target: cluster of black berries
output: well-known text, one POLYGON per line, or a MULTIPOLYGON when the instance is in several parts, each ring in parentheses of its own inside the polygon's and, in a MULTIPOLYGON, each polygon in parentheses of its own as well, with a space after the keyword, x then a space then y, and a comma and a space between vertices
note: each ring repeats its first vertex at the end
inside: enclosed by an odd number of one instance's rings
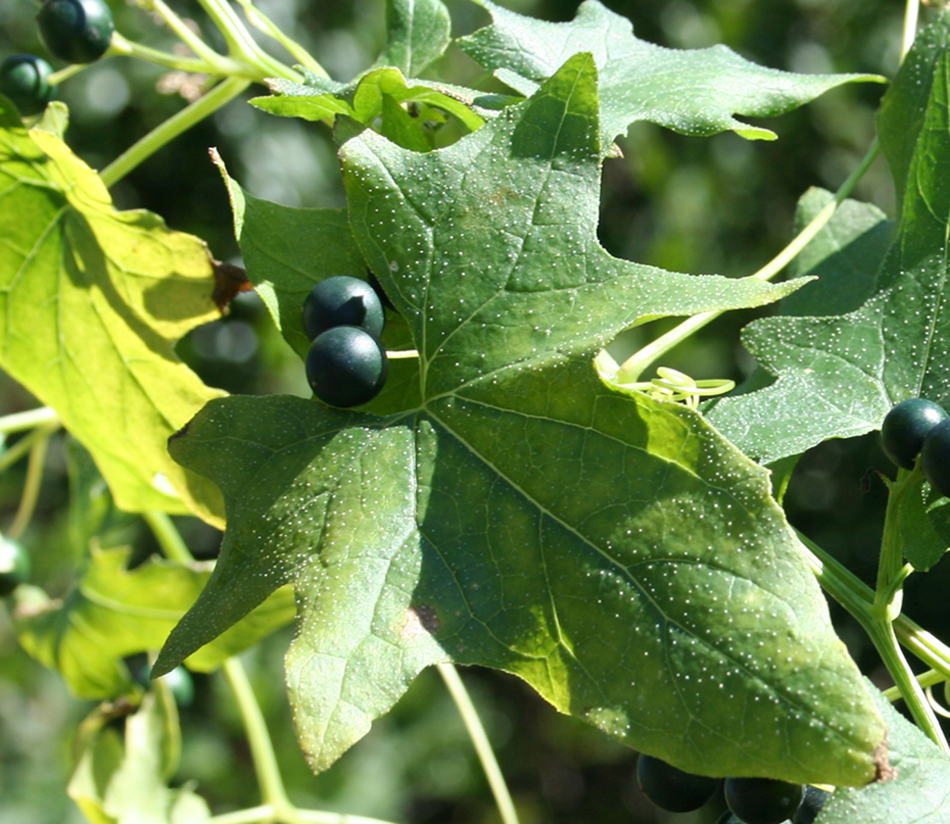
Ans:
POLYGON ((927 480, 939 494, 950 497, 950 419, 947 412, 938 404, 924 399, 909 399, 898 404, 886 415, 881 430, 881 441, 884 452, 898 466, 907 469, 913 469, 919 454, 921 468, 927 480))
MULTIPOLYGON (((52 56, 69 63, 87 63, 95 61, 107 51, 114 31, 114 23, 111 11, 105 0, 46 0, 36 17, 41 38, 52 56)), ((53 71, 46 61, 34 55, 21 54, 8 57, 0 65, 0 93, 11 99, 23 115, 33 115, 41 113, 53 96, 53 89, 48 80, 53 71)))
POLYGON ((831 793, 815 787, 764 778, 736 778, 718 779, 686 773, 655 757, 640 754, 637 765, 637 778, 643 792, 656 806, 671 812, 687 812, 698 809, 711 801, 722 785, 728 809, 717 824, 812 824, 831 793))
POLYGON ((302 309, 303 330, 311 343, 306 359, 307 379, 315 395, 327 404, 339 407, 352 407, 367 403, 377 395, 385 383, 389 370, 386 352, 379 340, 385 321, 385 311, 379 295, 370 283, 355 277, 335 276, 318 283, 307 296, 302 309))

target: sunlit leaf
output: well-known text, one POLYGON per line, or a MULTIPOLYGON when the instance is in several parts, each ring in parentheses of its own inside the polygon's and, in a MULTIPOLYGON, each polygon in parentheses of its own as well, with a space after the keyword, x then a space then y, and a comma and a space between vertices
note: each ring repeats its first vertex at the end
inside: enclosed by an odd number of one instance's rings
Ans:
POLYGON ((182 513, 192 512, 221 525, 221 500, 213 485, 176 465, 167 455, 166 440, 208 400, 223 394, 206 386, 176 356, 172 345, 193 327, 219 316, 211 299, 213 284, 210 258, 203 243, 195 237, 169 230, 158 216, 141 210, 117 212, 102 181, 54 134, 37 129, 27 132, 11 111, 0 111, 0 366, 58 414, 66 427, 93 455, 121 508, 133 511, 153 509, 182 513))

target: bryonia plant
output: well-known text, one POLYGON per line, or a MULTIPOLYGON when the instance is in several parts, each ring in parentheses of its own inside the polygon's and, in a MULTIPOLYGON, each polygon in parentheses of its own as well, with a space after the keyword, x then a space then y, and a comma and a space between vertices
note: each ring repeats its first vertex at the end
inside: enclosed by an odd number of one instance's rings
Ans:
MULTIPOLYGON (((945 249, 950 206, 950 115, 945 91, 950 15, 935 10, 915 41, 917 4, 906 6, 906 58, 884 97, 867 156, 837 193, 805 193, 799 209, 805 228, 772 263, 746 278, 686 275, 612 257, 596 235, 602 163, 631 124, 643 119, 694 137, 730 130, 747 139, 773 139, 775 134, 742 118, 781 115, 844 83, 881 81, 871 75, 801 75, 759 67, 724 47, 682 52, 650 45, 597 0, 585 0, 571 23, 544 23, 478 0, 492 21, 456 44, 510 90, 503 95, 421 77, 451 44, 449 14, 439 0, 388 0, 388 42, 377 62, 347 82, 330 79, 318 60, 246 0, 237 2, 249 22, 293 55, 293 68, 267 54, 226 0, 200 0, 228 51, 217 53, 163 0, 142 0, 186 48, 161 52, 113 33, 104 56, 128 55, 209 78, 203 95, 96 173, 64 143, 65 106, 52 102, 42 118, 25 122, 6 99, 0 113, 0 366, 46 406, 0 420, 0 431, 29 433, 1 459, 3 468, 30 451, 26 487, 8 537, 19 541, 30 522, 49 434, 61 425, 91 453, 119 508, 144 515, 169 558, 128 569, 128 552, 90 549, 70 598, 60 602, 25 584, 14 591, 13 614, 20 643, 86 699, 141 701, 127 721, 125 749, 107 734, 108 711, 98 709, 84 727, 70 791, 91 820, 127 820, 144 796, 115 791, 131 772, 149 776, 148 809, 163 820, 206 820, 211 812, 190 786, 172 790, 177 716, 163 684, 142 697, 122 658, 157 651, 152 673, 223 668, 244 713, 265 799, 259 808, 217 816, 218 821, 329 821, 328 814, 297 810, 286 797, 258 709, 235 655, 296 615, 297 634, 286 657, 286 679, 301 748, 316 772, 331 766, 390 708, 422 669, 436 664, 465 711, 506 823, 518 819, 450 664, 475 664, 516 674, 559 710, 685 772, 715 777, 753 777, 836 787, 820 822, 945 820, 950 764, 945 736, 926 688, 950 680, 950 649, 901 613, 903 583, 938 562, 950 543, 945 499, 914 467, 891 479, 876 588, 868 587, 785 519, 781 496, 798 456, 818 443, 877 430, 893 405, 910 397, 950 403, 945 249), (290 347, 307 356, 300 306, 315 285, 331 276, 374 277, 395 311, 381 338, 393 357, 390 378, 378 396, 350 411, 291 396, 229 396, 204 384, 174 354, 176 340, 219 314, 222 268, 198 238, 169 230, 157 214, 114 209, 108 189, 165 144, 257 82, 267 85, 255 108, 334 130, 346 192, 345 209, 290 209, 246 193, 217 157, 248 275, 290 347), (701 401, 729 385, 664 370, 658 383, 640 379, 671 348, 723 312, 777 302, 780 314, 749 324, 742 338, 763 369, 740 395, 701 401), (840 247, 860 248, 884 219, 871 205, 849 202, 850 220, 837 211, 880 150, 890 165, 900 200, 890 249, 853 259, 840 247), (896 685, 884 694, 865 681, 832 629, 822 588, 865 627, 896 685), (195 565, 167 515, 191 514, 227 530, 213 571, 195 565), (619 365, 603 349, 623 330, 672 315, 688 318, 619 365), (832 282, 771 281, 801 250, 832 282), (863 295, 858 304, 828 315, 828 295, 863 295), (889 707, 899 697, 918 726, 889 707), (905 649, 929 669, 915 676, 905 649)), ((70 66, 49 78, 54 86, 79 70, 70 66)))

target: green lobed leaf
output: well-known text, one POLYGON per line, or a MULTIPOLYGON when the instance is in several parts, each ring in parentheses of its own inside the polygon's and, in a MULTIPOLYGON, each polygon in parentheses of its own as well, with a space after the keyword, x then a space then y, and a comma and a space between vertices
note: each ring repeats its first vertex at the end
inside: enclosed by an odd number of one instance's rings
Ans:
POLYGON ((855 436, 879 428, 887 412, 899 401, 918 396, 946 405, 950 402, 950 318, 945 308, 948 271, 945 249, 950 216, 950 113, 946 88, 950 71, 950 15, 943 13, 918 37, 885 99, 907 97, 925 114, 920 118, 896 122, 906 105, 883 104, 879 122, 882 144, 898 180, 904 174, 908 182, 895 239, 882 265, 875 292, 859 309, 841 316, 768 318, 749 325, 743 332, 743 342, 768 372, 778 377, 773 386, 718 402, 707 414, 711 422, 745 452, 765 463, 802 452, 828 438, 855 436), (904 132, 914 123, 920 128, 910 136, 904 132))
POLYGON ((890 759, 894 774, 891 778, 859 789, 839 788, 833 795, 816 820, 814 824, 941 824, 950 819, 950 797, 947 792, 950 782, 950 758, 919 729, 896 711, 878 690, 869 687, 887 724, 890 759))
POLYGON ((443 660, 494 667, 519 675, 554 705, 637 747, 694 772, 861 784, 874 778, 884 730, 854 666, 831 629, 825 602, 770 491, 768 476, 689 409, 615 391, 597 379, 591 361, 598 347, 640 318, 766 301, 791 287, 666 272, 609 257, 596 240, 600 151, 596 72, 589 55, 573 58, 531 98, 446 150, 422 154, 405 151, 366 130, 341 147, 354 237, 411 331, 418 350, 416 403, 399 408, 388 389, 364 411, 343 411, 291 396, 237 397, 210 402, 169 446, 174 458, 220 484, 230 518, 219 562, 198 601, 172 633, 153 670, 165 672, 282 584, 293 581, 299 604, 298 633, 285 663, 300 742, 315 770, 327 768, 395 702, 422 667, 443 660))
POLYGON ((376 66, 392 66, 408 77, 418 76, 423 70, 442 55, 451 41, 451 20, 447 9, 441 0, 386 0, 387 43, 376 62, 376 66))
MULTIPOLYGON (((76 587, 61 601, 51 601, 34 588, 19 592, 14 624, 21 644, 31 655, 50 668, 58 670, 74 694, 81 698, 110 699, 131 690, 131 678, 121 659, 132 654, 160 649, 171 629, 193 603, 210 575, 210 564, 197 563, 188 567, 157 559, 150 560, 132 570, 126 569, 130 553, 128 548, 94 551, 76 587)), ((229 657, 248 648, 270 632, 289 623, 295 615, 294 595, 286 588, 275 593, 248 617, 188 660, 188 667, 197 671, 211 671, 229 657)))
POLYGON ((630 21, 606 8, 597 0, 586 0, 579 7, 575 19, 567 23, 550 23, 519 15, 486 0, 474 0, 491 14, 492 24, 458 40, 463 51, 506 83, 527 96, 571 56, 581 52, 592 52, 601 76, 602 125, 605 149, 635 121, 647 120, 685 134, 706 136, 729 130, 749 139, 775 139, 774 131, 737 120, 734 114, 758 117, 773 116, 789 111, 844 83, 883 79, 872 75, 801 75, 754 65, 723 45, 697 50, 675 50, 654 45, 635 38, 630 21))
POLYGON ((13 112, 0 110, 0 366, 44 403, 54 408, 68 430, 91 451, 121 508, 132 511, 155 509, 179 513, 192 512, 215 524, 221 525, 221 499, 213 485, 175 465, 165 450, 166 439, 211 398, 223 394, 206 386, 176 357, 172 345, 190 329, 218 316, 212 298, 212 264, 204 243, 192 236, 168 230, 160 218, 143 210, 116 212, 102 180, 54 134, 37 129, 26 132, 13 112))
POLYGON ((178 731, 178 721, 173 701, 162 700, 163 687, 158 687, 146 695, 140 708, 126 719, 124 743, 114 729, 105 725, 106 718, 97 710, 84 724, 77 745, 77 763, 67 789, 87 819, 95 824, 190 824, 210 819, 211 815, 206 803, 188 787, 169 789, 162 757, 170 730, 178 731))

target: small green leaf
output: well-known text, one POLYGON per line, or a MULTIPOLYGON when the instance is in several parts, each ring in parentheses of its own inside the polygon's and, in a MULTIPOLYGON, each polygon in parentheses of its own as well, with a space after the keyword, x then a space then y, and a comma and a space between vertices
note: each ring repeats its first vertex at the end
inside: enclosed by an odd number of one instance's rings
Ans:
POLYGON ((177 717, 168 717, 169 705, 154 691, 145 696, 139 709, 125 719, 125 739, 123 744, 115 730, 104 725, 107 719, 98 709, 84 723, 77 750, 78 761, 67 790, 87 819, 95 824, 191 824, 208 820, 211 815, 206 803, 188 787, 169 789, 163 771, 163 753, 171 725, 177 730, 177 717))
MULTIPOLYGON (((26 650, 48 667, 59 671, 75 695, 86 699, 111 699, 131 689, 131 678, 121 658, 137 653, 161 648, 169 632, 194 601, 210 575, 209 564, 197 564, 187 567, 160 560, 150 560, 130 571, 126 569, 129 552, 128 548, 94 551, 76 587, 62 602, 49 600, 34 588, 19 592, 15 623, 19 639, 26 650)), ((292 621, 295 611, 292 593, 287 588, 275 594, 244 621, 187 661, 190 668, 200 671, 212 671, 225 659, 249 647, 266 634, 292 621)))
MULTIPOLYGON (((919 34, 886 98, 909 98, 922 115, 904 118, 906 104, 884 104, 880 117, 881 140, 898 183, 905 177, 907 184, 896 236, 875 282, 875 293, 858 309, 846 315, 821 317, 774 317, 754 322, 743 331, 743 342, 767 371, 778 379, 765 389, 718 401, 708 412, 709 420, 746 453, 766 463, 801 452, 831 437, 852 437, 879 428, 887 412, 902 399, 922 397, 947 406, 950 401, 950 315, 947 311, 948 273, 946 241, 950 218, 950 111, 946 92, 950 70, 950 14, 945 12, 919 34)), ((870 278, 876 255, 850 258, 850 263, 868 267, 863 274, 870 278)), ((845 280, 853 283, 853 275, 844 271, 845 280)))
POLYGON ((479 129, 485 120, 472 107, 478 92, 415 79, 411 87, 397 68, 385 67, 369 71, 351 85, 335 87, 330 91, 324 91, 324 86, 314 87, 283 80, 271 82, 272 96, 253 98, 250 103, 275 115, 297 117, 313 121, 332 120, 338 115, 345 115, 393 139, 408 131, 412 135, 397 144, 415 151, 428 151, 435 146, 433 135, 426 132, 423 118, 412 118, 414 124, 409 130, 407 105, 431 107, 442 111, 455 120, 464 134, 479 129))
POLYGON ((873 75, 799 75, 755 65, 723 46, 687 51, 664 48, 635 38, 630 21, 594 0, 585 0, 570 23, 549 23, 520 15, 485 0, 474 0, 488 10, 494 23, 458 41, 468 55, 520 93, 528 95, 572 55, 590 51, 600 72, 604 150, 635 121, 648 120, 685 134, 709 136, 729 129, 748 139, 775 139, 774 131, 737 120, 733 114, 761 117, 781 114, 808 102, 841 83, 884 79, 873 75))
POLYGON ((221 525, 221 500, 212 484, 179 468, 167 455, 166 440, 209 399, 223 394, 204 385, 175 355, 173 344, 190 329, 219 315, 211 298, 213 283, 210 257, 204 244, 193 236, 168 230, 160 218, 145 211, 116 212, 102 180, 53 133, 39 129, 24 130, 12 112, 0 113, 0 366, 58 414, 67 429, 91 451, 121 508, 132 511, 152 509, 194 514, 221 525))
POLYGON ((423 70, 442 55, 451 41, 451 20, 447 9, 441 0, 386 0, 386 20, 388 32, 386 46, 376 62, 375 66, 394 66, 407 77, 417 77, 423 70))

